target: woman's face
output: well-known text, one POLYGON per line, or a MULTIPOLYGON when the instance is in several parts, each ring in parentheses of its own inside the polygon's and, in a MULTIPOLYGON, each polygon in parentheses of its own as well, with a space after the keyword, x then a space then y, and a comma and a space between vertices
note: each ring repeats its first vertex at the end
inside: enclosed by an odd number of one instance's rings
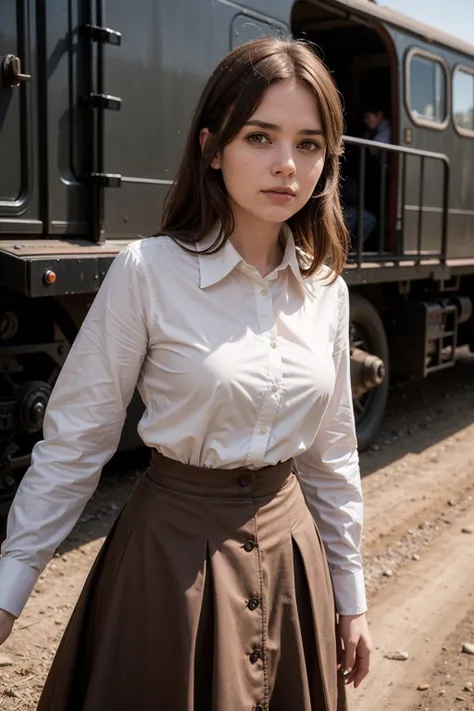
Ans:
POLYGON ((240 216, 252 217, 265 222, 283 223, 302 208, 310 198, 323 170, 326 152, 326 143, 321 118, 313 92, 304 84, 296 81, 284 80, 271 85, 266 92, 260 105, 237 135, 213 161, 213 167, 221 169, 233 212, 237 221, 240 216))

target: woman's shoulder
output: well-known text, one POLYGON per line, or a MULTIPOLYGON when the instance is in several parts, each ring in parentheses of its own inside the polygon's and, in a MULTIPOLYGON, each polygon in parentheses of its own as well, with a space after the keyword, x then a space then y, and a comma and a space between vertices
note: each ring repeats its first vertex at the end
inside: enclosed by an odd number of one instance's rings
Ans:
POLYGON ((342 275, 336 275, 332 269, 327 265, 323 263, 314 274, 306 279, 308 286, 313 293, 320 298, 334 302, 338 304, 348 298, 348 287, 342 275))
POLYGON ((134 255, 139 261, 151 259, 157 257, 169 261, 175 261, 183 254, 184 250, 172 238, 167 235, 157 235, 159 236, 141 237, 131 242, 125 247, 124 251, 134 255))
POLYGON ((122 252, 125 258, 130 257, 141 266, 143 270, 151 276, 162 280, 170 277, 175 278, 177 273, 182 274, 189 278, 192 272, 198 269, 196 256, 193 252, 192 244, 190 247, 191 251, 186 251, 173 239, 165 234, 137 239, 126 246, 122 252))

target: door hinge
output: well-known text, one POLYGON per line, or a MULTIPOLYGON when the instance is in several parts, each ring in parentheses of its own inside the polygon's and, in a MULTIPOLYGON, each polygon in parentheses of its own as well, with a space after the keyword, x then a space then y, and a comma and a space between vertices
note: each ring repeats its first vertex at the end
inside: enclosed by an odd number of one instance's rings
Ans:
POLYGON ((117 188, 121 186, 122 177, 121 174, 104 173, 100 173, 92 172, 89 177, 89 181, 94 185, 98 187, 117 188))
POLYGON ((112 110, 117 111, 121 109, 122 98, 111 95, 91 92, 85 100, 88 105, 93 108, 97 109, 108 110, 112 110))
POLYGON ((101 26, 89 24, 81 26, 80 32, 82 36, 96 42, 118 46, 120 46, 122 37, 120 32, 101 26))

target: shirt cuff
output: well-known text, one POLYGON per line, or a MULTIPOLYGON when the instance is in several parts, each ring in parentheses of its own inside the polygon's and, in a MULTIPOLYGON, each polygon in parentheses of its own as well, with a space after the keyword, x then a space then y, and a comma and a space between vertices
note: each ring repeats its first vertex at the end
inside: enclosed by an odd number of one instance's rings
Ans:
POLYGON ((331 571, 334 590, 336 601, 336 608, 339 615, 357 615, 362 614, 367 611, 367 602, 363 569, 352 572, 335 572, 331 571))
POLYGON ((26 564, 10 557, 2 557, 0 560, 0 609, 5 610, 18 618, 20 615, 39 577, 39 573, 26 564))

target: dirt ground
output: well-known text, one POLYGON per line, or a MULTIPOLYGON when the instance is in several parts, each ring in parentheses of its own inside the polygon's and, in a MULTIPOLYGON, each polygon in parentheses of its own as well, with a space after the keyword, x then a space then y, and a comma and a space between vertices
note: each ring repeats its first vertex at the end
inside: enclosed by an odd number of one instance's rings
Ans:
MULTIPOLYGON (((464 643, 474 644, 474 357, 464 353, 454 369, 393 390, 383 431, 371 451, 361 457, 366 509, 364 549, 370 606, 369 618, 375 646, 371 674, 358 691, 350 690, 350 711, 474 711, 474 656, 461 651, 464 643), (408 658, 402 661, 386 658, 401 652, 408 658)), ((0 650, 0 711, 34 711, 47 670, 82 585, 105 536, 128 495, 139 472, 130 470, 127 474, 106 476, 72 533, 44 572, 10 640, 0 650)))

